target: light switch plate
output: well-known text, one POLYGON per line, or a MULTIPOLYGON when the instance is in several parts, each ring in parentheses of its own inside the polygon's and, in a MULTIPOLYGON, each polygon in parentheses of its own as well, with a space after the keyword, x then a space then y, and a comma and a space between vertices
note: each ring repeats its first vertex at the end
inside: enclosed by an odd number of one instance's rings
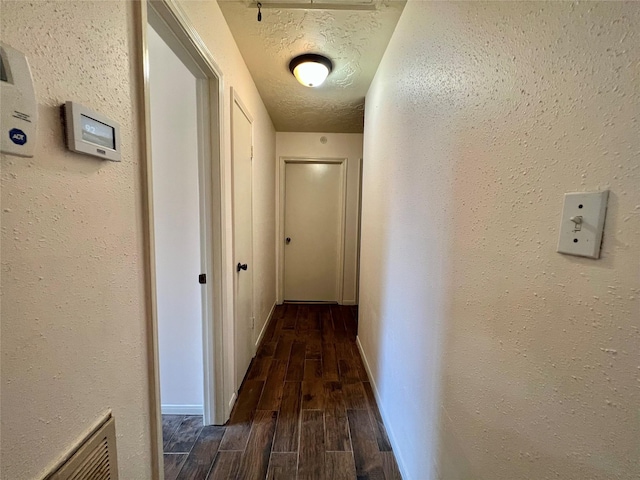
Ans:
POLYGON ((598 259, 600 256, 601 244, 609 191, 585 193, 565 193, 563 210, 557 252, 565 254, 598 259))

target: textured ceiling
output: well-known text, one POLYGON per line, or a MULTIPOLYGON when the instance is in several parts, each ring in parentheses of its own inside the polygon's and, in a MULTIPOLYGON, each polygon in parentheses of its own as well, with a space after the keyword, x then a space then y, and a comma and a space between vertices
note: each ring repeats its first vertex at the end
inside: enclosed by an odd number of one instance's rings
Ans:
POLYGON ((285 132, 331 132, 358 133, 363 131, 364 98, 404 6, 405 1, 363 0, 359 1, 327 0, 321 5, 302 0, 275 3, 269 0, 262 0, 262 21, 258 23, 256 3, 245 0, 217 0, 277 130, 285 132), (294 57, 304 53, 318 53, 329 57, 334 65, 333 71, 322 86, 315 88, 304 87, 298 83, 288 69, 289 62, 294 57))

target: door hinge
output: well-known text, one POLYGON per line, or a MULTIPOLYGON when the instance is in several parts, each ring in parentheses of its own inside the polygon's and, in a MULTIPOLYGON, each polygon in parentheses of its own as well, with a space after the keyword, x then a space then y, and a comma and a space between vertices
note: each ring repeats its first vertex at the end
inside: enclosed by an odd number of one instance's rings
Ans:
POLYGON ((251 317, 251 328, 252 330, 255 329, 255 317, 251 317))
POLYGON ((251 157, 252 161, 254 157, 254 148, 255 147, 251 146, 251 157))
POLYGON ((199 283, 202 284, 206 284, 207 282, 206 278, 206 274, 204 272, 203 274, 199 274, 198 279, 199 283))

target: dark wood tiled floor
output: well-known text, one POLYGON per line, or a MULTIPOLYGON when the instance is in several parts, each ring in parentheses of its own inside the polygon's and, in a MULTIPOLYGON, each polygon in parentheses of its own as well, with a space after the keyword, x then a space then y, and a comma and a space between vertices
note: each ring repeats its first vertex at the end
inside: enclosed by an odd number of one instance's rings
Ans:
POLYGON ((185 479, 290 480, 294 479, 325 480, 375 479, 400 480, 400 476, 367 374, 356 346, 357 312, 355 307, 287 304, 277 308, 243 383, 227 426, 202 426, 202 416, 163 416, 165 479, 185 479))

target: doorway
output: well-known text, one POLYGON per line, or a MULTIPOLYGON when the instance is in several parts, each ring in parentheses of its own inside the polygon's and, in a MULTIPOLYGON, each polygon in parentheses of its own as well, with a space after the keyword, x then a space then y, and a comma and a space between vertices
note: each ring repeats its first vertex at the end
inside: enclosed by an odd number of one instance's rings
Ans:
MULTIPOLYGON (((181 301, 188 304, 191 334, 186 341, 173 338, 173 343, 187 343, 176 350, 192 349, 197 353, 188 355, 192 363, 200 359, 198 387, 190 387, 192 391, 200 389, 202 399, 200 409, 204 424, 222 424, 227 420, 230 408, 224 399, 230 397, 229 388, 223 380, 232 367, 232 361, 225 361, 232 349, 223 342, 224 307, 222 294, 226 284, 223 274, 223 247, 224 243, 221 171, 222 150, 220 132, 223 98, 222 74, 178 4, 165 0, 150 0, 139 3, 140 58, 144 81, 142 87, 144 103, 145 162, 143 172, 143 185, 146 191, 145 203, 147 266, 147 289, 149 305, 149 358, 151 374, 151 427, 153 431, 155 466, 162 473, 163 444, 161 413, 161 402, 167 406, 167 393, 161 398, 161 377, 165 377, 160 358, 161 342, 170 337, 161 332, 165 300, 169 297, 167 285, 175 287, 175 280, 166 278, 167 271, 173 273, 184 267, 180 288, 190 293, 181 301), (159 44, 165 55, 172 55, 169 77, 180 70, 188 85, 188 99, 173 107, 168 107, 173 97, 187 93, 180 91, 157 96, 151 91, 159 85, 153 83, 153 51, 159 44), (167 234, 190 241, 179 243, 173 251, 177 258, 169 258, 169 250, 164 249, 167 234), (185 146, 175 150, 173 145, 154 145, 155 140, 174 137, 185 146), (154 111, 166 120, 165 132, 158 131, 154 111), (176 201, 184 202, 179 208, 174 208, 170 199, 177 189, 183 194, 176 201), (185 103, 190 104, 188 114, 181 110, 185 103), (175 232, 182 228, 188 229, 189 233, 175 232), (164 162, 167 172, 158 170, 164 162), (178 265, 184 258, 188 266, 178 265), (188 160, 184 158, 189 150, 188 160)), ((185 369, 177 368, 174 376, 185 375, 185 369)), ((156 80, 167 81, 156 71, 156 80)))
POLYGON ((284 262, 284 301, 323 302, 342 303, 342 294, 346 176, 347 159, 283 159, 281 165, 281 192, 283 209, 282 213, 284 262))
POLYGON ((233 251, 235 270, 234 284, 235 292, 234 334, 235 338, 235 390, 239 389, 254 353, 254 329, 255 323, 253 313, 253 245, 252 166, 253 148, 252 117, 235 91, 232 88, 232 111, 231 115, 232 137, 233 216, 233 251))
POLYGON ((207 213, 200 208, 200 162, 202 139, 198 134, 199 110, 202 100, 197 78, 150 24, 147 33, 149 56, 149 64, 154 228, 161 408, 163 415, 204 415, 203 328, 203 303, 206 292, 198 280, 198 274, 203 273, 201 256, 204 221, 207 213))

